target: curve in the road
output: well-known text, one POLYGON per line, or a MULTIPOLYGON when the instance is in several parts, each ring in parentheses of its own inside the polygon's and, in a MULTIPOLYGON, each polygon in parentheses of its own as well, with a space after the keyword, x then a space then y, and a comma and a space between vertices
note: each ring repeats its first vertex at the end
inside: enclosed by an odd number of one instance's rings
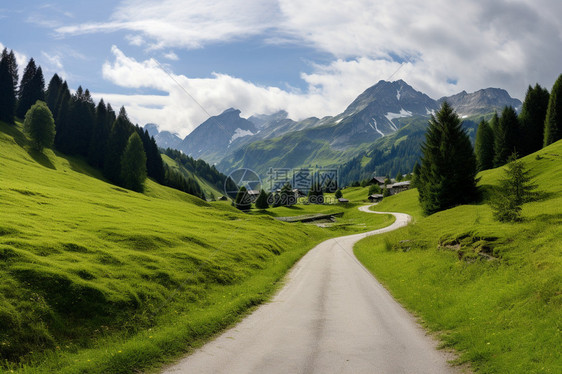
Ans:
POLYGON ((418 325, 413 317, 393 299, 380 283, 360 264, 353 254, 353 245, 359 240, 367 236, 387 232, 407 225, 411 216, 401 213, 373 212, 366 206, 360 208, 363 212, 394 215, 397 219, 391 226, 370 232, 331 239, 323 242, 307 253, 292 269, 284 286, 271 302, 263 305, 237 325, 174 365, 165 369, 165 373, 367 373, 451 373, 456 372, 447 364, 448 355, 436 349, 436 342, 418 325))

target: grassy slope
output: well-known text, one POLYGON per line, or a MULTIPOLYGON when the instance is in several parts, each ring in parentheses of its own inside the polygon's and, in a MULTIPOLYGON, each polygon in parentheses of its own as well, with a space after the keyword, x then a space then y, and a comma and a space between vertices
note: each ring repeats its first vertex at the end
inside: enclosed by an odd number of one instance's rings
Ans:
POLYGON ((180 354, 233 322, 249 308, 268 298, 287 269, 317 242, 336 233, 308 225, 282 223, 269 218, 242 214, 226 204, 217 203, 209 204, 193 197, 148 181, 145 195, 118 188, 102 181, 98 173, 80 160, 62 157, 47 149, 43 155, 31 151, 19 128, 0 123, 0 280, 0 368, 4 359, 23 359, 25 368, 3 363, 24 372, 115 373, 150 367, 180 354))
POLYGON ((219 190, 214 186, 206 180, 190 172, 166 155, 162 154, 162 158, 165 163, 173 169, 181 173, 182 175, 193 178, 199 185, 208 199, 212 196, 217 198, 225 194, 224 192, 219 190))
MULTIPOLYGON (((460 362, 470 362, 474 368, 483 373, 562 373, 562 241, 562 141, 538 152, 539 158, 534 154, 523 159, 532 172, 540 189, 547 194, 542 200, 526 204, 523 208, 524 221, 520 223, 504 224, 493 221, 490 208, 486 205, 471 205, 461 206, 424 218, 417 202, 417 190, 411 190, 387 199, 376 207, 377 210, 407 212, 414 216, 416 224, 384 236, 368 238, 358 243, 355 250, 358 257, 392 293, 402 303, 421 317, 430 329, 440 332, 444 345, 456 348, 461 352, 460 362), (438 249, 439 238, 456 238, 465 233, 488 240, 464 247, 468 251, 461 261, 457 252, 449 249, 438 249), (499 260, 486 261, 476 254, 483 243, 492 249, 492 254, 499 260)), ((483 186, 496 185, 503 174, 502 168, 481 173, 483 186)))

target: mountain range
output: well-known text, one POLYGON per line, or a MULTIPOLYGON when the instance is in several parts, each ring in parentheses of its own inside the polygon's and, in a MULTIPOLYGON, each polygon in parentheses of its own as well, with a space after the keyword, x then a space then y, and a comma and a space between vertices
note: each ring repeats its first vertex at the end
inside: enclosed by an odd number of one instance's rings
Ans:
POLYGON ((419 157, 419 148, 428 119, 440 106, 443 101, 448 101, 465 122, 468 132, 474 135, 474 129, 480 118, 487 118, 496 111, 501 111, 504 106, 512 106, 519 111, 522 102, 510 96, 505 90, 498 88, 487 88, 471 93, 463 92, 436 100, 415 89, 402 80, 391 82, 381 80, 361 94, 340 114, 321 118, 313 117, 298 121, 291 120, 285 110, 268 115, 262 114, 254 115, 246 119, 241 117, 238 109, 230 108, 218 115, 209 118, 183 139, 166 131, 159 132, 156 125, 148 123, 145 127, 161 148, 175 148, 192 157, 199 158, 216 165, 219 170, 226 173, 241 167, 250 168, 263 175, 271 168, 285 168, 342 166, 349 169, 349 163, 361 156, 363 166, 376 169, 342 176, 347 180, 352 175, 362 175, 366 172, 389 173, 410 171, 415 158, 419 157), (397 156, 384 168, 375 168, 379 159, 392 153, 400 143, 413 151, 406 155, 397 156))

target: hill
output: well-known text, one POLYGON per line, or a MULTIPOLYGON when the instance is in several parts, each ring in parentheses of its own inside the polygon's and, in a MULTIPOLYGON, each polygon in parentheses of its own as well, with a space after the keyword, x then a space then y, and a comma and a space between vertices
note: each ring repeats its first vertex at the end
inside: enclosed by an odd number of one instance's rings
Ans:
POLYGON ((105 182, 99 172, 79 158, 65 157, 48 149, 43 154, 32 151, 19 123, 15 126, 0 123, 0 280, 0 368, 13 370, 25 368, 25 372, 98 373, 130 372, 157 364, 163 359, 185 351, 187 345, 193 346, 234 321, 250 307, 266 299, 275 288, 276 283, 293 263, 316 243, 332 233, 310 226, 285 224, 268 218, 242 214, 225 203, 208 203, 194 197, 147 180, 145 194, 128 191, 105 182))
MULTIPOLYGON (((423 218, 417 199, 417 190, 411 190, 386 199, 375 210, 407 212, 415 216, 415 225, 381 237, 364 239, 355 248, 356 255, 392 293, 403 304, 420 317, 429 328, 439 332, 444 346, 452 347, 461 352, 459 363, 469 362, 479 373, 558 373, 562 371, 562 358, 560 354, 562 317, 562 190, 562 140, 522 159, 530 170, 541 193, 540 199, 523 205, 523 221, 518 223, 500 223, 493 220, 491 209, 487 204, 463 205, 423 218)), ((503 176, 503 167, 480 173, 480 186, 486 198, 503 176)))

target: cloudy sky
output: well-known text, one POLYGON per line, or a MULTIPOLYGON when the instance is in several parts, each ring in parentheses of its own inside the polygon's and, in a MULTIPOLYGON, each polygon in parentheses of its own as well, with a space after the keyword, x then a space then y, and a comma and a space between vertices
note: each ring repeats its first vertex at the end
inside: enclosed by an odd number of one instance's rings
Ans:
POLYGON ((469 92, 488 87, 504 87, 512 96, 522 99, 528 85, 538 82, 549 89, 562 70, 562 3, 558 0, 468 0, 464 1, 370 0, 157 0, 37 1, 4 1, 0 6, 0 44, 15 51, 22 66, 28 57, 34 57, 44 70, 47 82, 55 72, 63 76, 73 89, 81 85, 116 108, 124 104, 130 116, 137 123, 155 122, 162 128, 185 136, 210 115, 215 115, 230 107, 239 108, 246 117, 256 113, 271 113, 285 108, 293 119, 339 114, 360 93, 378 81, 402 79, 435 99, 465 90, 469 92))

